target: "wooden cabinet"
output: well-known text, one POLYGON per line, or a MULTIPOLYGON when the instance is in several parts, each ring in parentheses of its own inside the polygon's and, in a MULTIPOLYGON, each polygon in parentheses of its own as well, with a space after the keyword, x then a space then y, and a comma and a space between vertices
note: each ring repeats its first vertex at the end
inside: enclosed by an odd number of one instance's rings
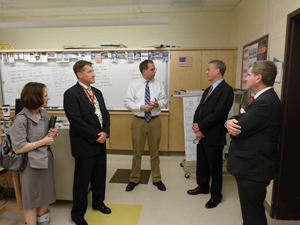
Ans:
POLYGON ((224 76, 224 78, 228 84, 235 88, 235 84, 236 78, 235 73, 236 75, 236 50, 217 50, 211 51, 205 50, 207 51, 202 51, 202 61, 201 76, 201 80, 200 89, 205 89, 212 84, 208 81, 205 73, 208 65, 208 62, 212 60, 217 59, 223 61, 226 65, 226 70, 224 76))
MULTIPOLYGON (((131 127, 131 123, 133 116, 134 115, 130 112, 118 112, 110 111, 111 124, 110 131, 110 137, 108 141, 109 142, 108 149, 119 150, 132 150, 131 127)), ((168 133, 169 128, 168 123, 169 118, 168 117, 169 112, 162 112, 160 116, 162 124, 161 137, 160 148, 159 146, 160 151, 168 151, 169 137, 168 133)), ((146 150, 148 150, 148 143, 146 140, 145 149, 146 150)))
MULTIPOLYGON (((133 116, 132 112, 128 111, 109 111, 111 124, 110 129, 110 136, 107 140, 107 149, 116 150, 132 150, 131 131, 131 123, 133 116)), ((161 137, 160 147, 160 151, 168 151, 169 139, 169 112, 161 112, 160 116, 162 124, 161 137)), ((61 117, 66 117, 64 111, 58 111, 48 110, 49 116, 54 115, 61 117)), ((148 143, 146 140, 145 150, 148 151, 148 143)))
POLYGON ((181 90, 179 89, 188 90, 199 90, 200 86, 202 62, 202 51, 172 51, 171 54, 170 66, 169 99, 169 141, 170 139, 169 147, 169 151, 185 151, 184 134, 183 109, 183 103, 182 98, 173 98, 172 95, 175 94, 174 90, 181 90), (179 67, 179 57, 193 57, 193 67, 179 67))

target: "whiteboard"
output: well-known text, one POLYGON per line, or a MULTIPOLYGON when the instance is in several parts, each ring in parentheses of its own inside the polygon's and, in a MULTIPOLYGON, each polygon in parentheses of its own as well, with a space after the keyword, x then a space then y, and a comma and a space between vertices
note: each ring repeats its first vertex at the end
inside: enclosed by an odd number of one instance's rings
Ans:
MULTIPOLYGON (((48 62, 33 63, 23 60, 17 60, 13 63, 7 63, 1 62, 2 98, 3 105, 15 105, 15 99, 20 97, 21 92, 26 83, 33 81, 43 83, 47 86, 48 92, 51 99, 48 103, 48 107, 63 107, 63 93, 77 82, 77 78, 73 71, 73 66, 78 59, 70 59, 70 62, 56 62, 55 59, 48 59, 48 62)), ((91 85, 102 91, 108 110, 125 110, 124 104, 123 102, 129 83, 134 79, 140 78, 142 76, 139 70, 140 59, 133 62, 128 62, 127 59, 120 59, 116 62, 114 62, 110 59, 103 59, 100 63, 93 61, 93 67, 96 75, 94 84, 91 85)), ((153 59, 157 71, 154 77, 162 82, 166 95, 168 96, 169 63, 161 58, 153 59)))

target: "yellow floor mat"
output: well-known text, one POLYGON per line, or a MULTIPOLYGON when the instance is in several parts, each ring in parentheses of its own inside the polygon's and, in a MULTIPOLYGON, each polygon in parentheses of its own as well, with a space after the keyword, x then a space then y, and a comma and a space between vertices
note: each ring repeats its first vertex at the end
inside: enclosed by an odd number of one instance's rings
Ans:
POLYGON ((119 224, 126 225, 138 225, 139 217, 140 219, 140 214, 142 209, 142 205, 134 205, 112 204, 106 204, 110 209, 111 207, 112 213, 110 214, 104 214, 99 211, 95 210, 91 210, 91 211, 87 217, 86 220, 89 225, 121 225, 119 224))

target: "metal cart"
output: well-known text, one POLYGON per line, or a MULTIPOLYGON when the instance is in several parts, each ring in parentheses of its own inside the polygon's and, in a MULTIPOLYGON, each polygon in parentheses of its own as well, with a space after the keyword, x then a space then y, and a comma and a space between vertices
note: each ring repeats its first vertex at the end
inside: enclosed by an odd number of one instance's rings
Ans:
POLYGON ((185 178, 189 178, 191 173, 197 174, 196 173, 196 165, 188 166, 186 165, 186 161, 184 158, 180 164, 181 168, 182 166, 185 173, 185 178))

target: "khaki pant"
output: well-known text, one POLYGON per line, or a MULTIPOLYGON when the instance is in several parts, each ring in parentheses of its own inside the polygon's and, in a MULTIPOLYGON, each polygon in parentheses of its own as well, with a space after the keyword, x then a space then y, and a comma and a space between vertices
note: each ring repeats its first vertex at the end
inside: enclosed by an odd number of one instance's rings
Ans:
POLYGON ((153 118, 148 122, 144 119, 138 118, 134 116, 131 124, 131 127, 133 152, 132 170, 130 176, 130 181, 135 183, 139 183, 140 178, 142 154, 143 154, 146 138, 147 137, 150 156, 151 167, 152 177, 153 182, 157 182, 161 181, 161 177, 159 163, 160 165, 159 152, 159 146, 161 135, 161 119, 158 117, 153 118))

